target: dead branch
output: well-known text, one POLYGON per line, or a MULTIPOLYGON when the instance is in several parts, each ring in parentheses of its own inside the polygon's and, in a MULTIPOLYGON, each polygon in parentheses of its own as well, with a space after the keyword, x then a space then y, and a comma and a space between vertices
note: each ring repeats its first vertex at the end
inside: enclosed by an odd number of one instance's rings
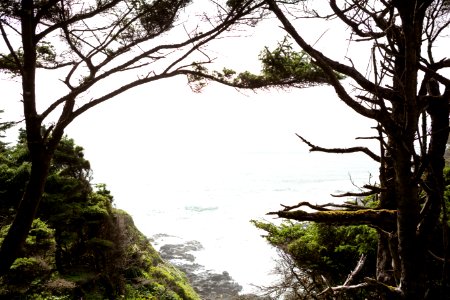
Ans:
POLYGON ((357 264, 354 269, 348 276, 343 285, 334 287, 329 286, 323 291, 318 294, 318 296, 328 293, 333 294, 345 291, 357 289, 365 288, 369 286, 368 282, 361 283, 354 285, 350 285, 350 283, 354 280, 356 276, 362 269, 366 260, 367 256, 363 254, 360 258, 357 264))
POLYGON ((377 193, 378 192, 372 191, 368 191, 366 192, 358 192, 360 193, 352 192, 348 192, 341 194, 331 194, 332 197, 364 197, 373 195, 377 193))
POLYGON ((292 206, 289 206, 281 204, 282 207, 284 207, 284 211, 288 211, 304 206, 306 206, 318 211, 330 211, 336 208, 343 208, 351 210, 357 210, 366 209, 366 207, 348 203, 343 204, 325 203, 327 204, 318 205, 314 205, 309 202, 304 201, 306 202, 301 202, 296 205, 292 206))
POLYGON ((380 157, 365 147, 361 147, 341 148, 325 148, 314 145, 305 139, 301 136, 297 134, 296 134, 302 141, 310 147, 310 152, 316 151, 328 153, 332 153, 341 154, 350 153, 363 152, 374 160, 378 162, 380 162, 380 157))
POLYGON ((320 296, 328 293, 333 295, 338 293, 341 292, 352 290, 363 289, 361 288, 366 288, 370 285, 369 284, 364 282, 365 283, 360 283, 355 285, 347 286, 341 286, 333 287, 329 287, 317 295, 320 296))
POLYGON ((435 259, 443 263, 450 263, 450 260, 447 259, 439 256, 435 254, 430 250, 428 250, 428 253, 435 259))
POLYGON ((369 185, 367 184, 362 187, 369 190, 370 191, 355 193, 357 192, 349 192, 341 194, 331 194, 331 196, 336 197, 364 197, 369 196, 380 193, 386 189, 375 186, 369 185))
POLYGON ((348 276, 346 280, 343 285, 345 286, 349 286, 350 284, 350 282, 352 282, 356 276, 361 270, 365 263, 367 256, 364 254, 362 254, 357 264, 354 269, 348 276))
POLYGON ((372 278, 365 277, 363 282, 353 285, 342 285, 333 287, 329 287, 317 295, 329 294, 334 295, 339 293, 362 289, 373 289, 384 295, 389 299, 401 299, 401 293, 399 289, 395 287, 387 285, 372 278))

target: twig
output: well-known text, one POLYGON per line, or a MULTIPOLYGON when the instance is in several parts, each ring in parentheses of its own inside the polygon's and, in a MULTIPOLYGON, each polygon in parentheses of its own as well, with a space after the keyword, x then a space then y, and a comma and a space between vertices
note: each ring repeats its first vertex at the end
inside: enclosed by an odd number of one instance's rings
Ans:
POLYGON ((355 277, 361 270, 364 265, 365 262, 367 257, 365 254, 362 254, 355 268, 349 275, 343 285, 343 286, 347 286, 349 285, 351 281, 353 281, 355 277))

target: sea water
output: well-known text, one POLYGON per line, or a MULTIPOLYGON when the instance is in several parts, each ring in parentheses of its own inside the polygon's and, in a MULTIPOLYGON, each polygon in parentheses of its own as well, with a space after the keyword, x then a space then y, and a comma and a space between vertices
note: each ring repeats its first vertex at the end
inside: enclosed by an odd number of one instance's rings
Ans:
POLYGON ((211 161, 199 163, 194 160, 190 166, 169 177, 159 177, 158 182, 150 183, 146 196, 149 205, 127 205, 126 210, 130 212, 139 228, 149 237, 162 234, 172 237, 165 242, 180 242, 193 240, 198 241, 204 246, 203 250, 195 252, 196 262, 218 273, 225 271, 244 287, 243 293, 257 291, 254 286, 268 286, 277 277, 270 275, 275 265, 276 251, 260 236, 265 233, 257 229, 249 221, 253 219, 280 222, 266 213, 283 209, 279 204, 294 205, 302 201, 309 201, 314 204, 343 201, 329 195, 358 190, 356 186, 370 181, 371 174, 365 156, 343 156, 331 157, 325 154, 293 153, 278 153, 247 153, 235 154, 229 157, 207 158, 211 161), (191 168, 196 168, 196 172, 190 172, 191 168))

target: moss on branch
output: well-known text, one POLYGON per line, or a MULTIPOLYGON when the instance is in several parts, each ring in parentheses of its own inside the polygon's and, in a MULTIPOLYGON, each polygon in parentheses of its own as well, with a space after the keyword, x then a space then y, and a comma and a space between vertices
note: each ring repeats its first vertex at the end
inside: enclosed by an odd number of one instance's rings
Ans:
POLYGON ((276 215, 279 217, 299 221, 312 221, 322 223, 341 225, 372 225, 384 228, 395 226, 397 213, 396 210, 378 209, 363 209, 361 210, 352 211, 344 210, 334 210, 326 211, 308 212, 300 210, 290 211, 286 210, 268 213, 271 215, 276 215))

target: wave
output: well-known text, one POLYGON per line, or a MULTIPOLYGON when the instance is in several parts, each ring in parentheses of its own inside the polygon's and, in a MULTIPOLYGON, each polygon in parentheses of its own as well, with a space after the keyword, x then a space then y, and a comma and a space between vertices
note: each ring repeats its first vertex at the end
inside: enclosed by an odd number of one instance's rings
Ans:
POLYGON ((192 206, 185 206, 185 210, 194 212, 198 212, 213 211, 217 210, 218 208, 217 206, 211 207, 192 206))

